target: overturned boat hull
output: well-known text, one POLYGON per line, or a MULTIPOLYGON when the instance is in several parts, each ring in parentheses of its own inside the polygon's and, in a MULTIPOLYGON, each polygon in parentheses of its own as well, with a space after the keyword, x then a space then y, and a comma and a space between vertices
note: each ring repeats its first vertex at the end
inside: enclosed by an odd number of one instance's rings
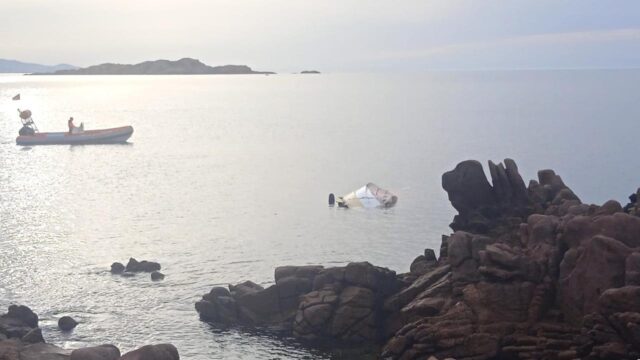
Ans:
POLYGON ((24 146, 41 145, 64 145, 87 144, 111 144, 124 143, 130 138, 133 133, 133 127, 129 126, 97 130, 88 130, 80 133, 56 132, 35 133, 34 135, 21 135, 16 138, 16 144, 24 146))
POLYGON ((340 207, 353 208, 363 207, 364 208, 389 208, 395 206, 398 200, 397 196, 387 190, 383 189, 372 183, 369 183, 364 186, 342 197, 338 198, 337 203, 340 207))

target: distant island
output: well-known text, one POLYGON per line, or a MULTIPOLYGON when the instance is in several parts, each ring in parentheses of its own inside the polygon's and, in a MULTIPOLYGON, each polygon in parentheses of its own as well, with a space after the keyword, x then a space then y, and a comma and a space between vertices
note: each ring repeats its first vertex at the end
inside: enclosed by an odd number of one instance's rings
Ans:
POLYGON ((0 73, 53 73, 60 70, 68 70, 77 69, 77 67, 69 64, 47 65, 17 61, 17 60, 0 59, 0 73))
POLYGON ((320 72, 316 70, 304 70, 306 71, 301 71, 301 74, 320 74, 320 72))
POLYGON ((136 64, 123 64, 107 63, 91 66, 84 68, 59 70, 54 72, 53 75, 162 75, 185 74, 276 74, 273 72, 262 72, 252 70, 249 66, 243 65, 239 65, 209 66, 195 59, 189 58, 183 58, 177 61, 163 60, 147 61, 136 64))

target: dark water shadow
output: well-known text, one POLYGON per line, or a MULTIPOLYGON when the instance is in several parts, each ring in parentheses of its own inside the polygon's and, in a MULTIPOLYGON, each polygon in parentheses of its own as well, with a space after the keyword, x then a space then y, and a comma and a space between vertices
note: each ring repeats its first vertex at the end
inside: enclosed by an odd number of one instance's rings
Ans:
POLYGON ((303 340, 292 337, 289 332, 280 328, 256 327, 240 325, 229 326, 207 322, 205 322, 213 333, 220 334, 227 334, 240 333, 250 341, 259 339, 268 340, 269 342, 276 343, 281 346, 287 348, 304 350, 312 356, 328 358, 338 360, 368 360, 379 359, 379 355, 382 347, 378 345, 356 345, 333 340, 321 340, 315 341, 303 340))

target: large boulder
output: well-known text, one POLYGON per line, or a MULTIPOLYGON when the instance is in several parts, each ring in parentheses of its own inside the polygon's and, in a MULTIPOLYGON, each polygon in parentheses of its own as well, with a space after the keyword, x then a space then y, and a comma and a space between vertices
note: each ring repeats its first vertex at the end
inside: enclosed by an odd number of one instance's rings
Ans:
POLYGON ((348 342, 374 341, 379 338, 380 330, 378 326, 379 316, 379 310, 376 303, 376 294, 370 289, 359 286, 347 286, 338 293, 332 289, 326 288, 322 290, 310 292, 303 297, 295 317, 293 328, 293 333, 298 337, 311 340, 326 338, 330 338, 348 342))
POLYGON ((601 235, 618 240, 628 247, 633 248, 640 247, 640 217, 630 215, 623 213, 614 213, 613 215, 589 216, 580 216, 568 217, 562 224, 559 230, 562 234, 562 241, 569 247, 578 247, 591 240, 594 236, 601 235))
POLYGON ((120 350, 116 346, 109 344, 104 344, 104 345, 82 348, 73 350, 70 355, 70 360, 115 360, 119 359, 121 355, 120 350))
POLYGON ((509 322, 522 322, 528 320, 528 314, 529 306, 533 298, 535 287, 534 283, 528 282, 495 283, 482 281, 474 284, 467 285, 463 291, 465 302, 476 315, 479 323, 489 323, 505 321, 509 322))
POLYGON ((367 288, 355 286, 348 286, 342 290, 339 296, 339 300, 329 330, 332 337, 347 341, 375 341, 379 330, 376 328, 377 322, 375 303, 376 297, 373 291, 367 288))
POLYGON ((410 273, 414 275, 419 276, 424 274, 428 272, 437 266, 438 262, 435 253, 433 249, 425 249, 424 255, 420 255, 414 259, 410 266, 410 273))
POLYGON ((624 287, 608 289, 602 293, 598 300, 599 309, 603 314, 608 315, 615 313, 632 312, 640 313, 640 286, 624 286, 624 287))
POLYGON ((497 200, 503 208, 509 207, 501 211, 508 211, 512 212, 528 206, 529 200, 526 186, 518 170, 516 163, 511 159, 505 159, 503 164, 495 164, 489 160, 489 166, 490 174, 492 179, 493 191, 497 200))
POLYGON ((178 360, 180 359, 178 351, 174 345, 170 344, 158 344, 156 345, 146 345, 138 349, 129 352, 120 357, 120 360, 178 360))
POLYGON ((546 207, 547 189, 535 182, 527 189, 516 164, 512 159, 505 159, 503 163, 495 164, 490 160, 488 164, 492 185, 488 181, 481 164, 474 160, 464 161, 458 164, 454 170, 445 173, 442 177, 442 186, 447 193, 452 205, 459 212, 450 227, 455 231, 462 230, 474 233, 488 233, 500 226, 510 226, 513 218, 525 219, 535 208, 536 201, 542 203, 537 206, 541 208, 546 207))
POLYGON ((323 266, 317 266, 311 265, 309 266, 282 266, 276 268, 274 276, 276 284, 278 284, 282 279, 289 278, 300 278, 309 280, 312 284, 314 279, 319 272, 323 270, 323 266))
POLYGON ((0 342, 0 359, 7 360, 20 360, 20 351, 23 344, 20 340, 16 339, 3 339, 0 342))
POLYGON ((321 266, 285 266, 276 268, 274 275, 279 301, 280 311, 287 318, 292 318, 298 308, 300 296, 309 292, 312 290, 314 281, 316 277, 324 268, 321 266))
POLYGON ((339 299, 335 289, 324 288, 326 289, 312 291, 303 296, 296 314, 293 325, 293 334, 297 337, 305 339, 317 339, 321 337, 329 336, 328 334, 327 327, 332 317, 339 299))
POLYGON ((268 288, 234 297, 237 304, 239 318, 244 322, 251 324, 262 325, 268 325, 274 323, 280 323, 284 320, 281 315, 280 310, 278 291, 277 286, 273 285, 268 288))
POLYGON ((251 281, 246 281, 236 285, 229 285, 229 291, 233 297, 239 297, 247 294, 252 293, 258 292, 264 290, 264 287, 251 281))
POLYGON ((397 281, 395 272, 385 268, 374 266, 367 262, 354 262, 348 264, 345 269, 344 276, 345 283, 346 282, 353 285, 360 286, 379 292, 384 295, 393 293, 397 290, 399 285, 397 281))
POLYGON ((385 328, 381 325, 384 321, 382 305, 385 297, 397 291, 399 284, 394 272, 387 269, 374 266, 366 262, 348 264, 346 267, 324 269, 315 276, 313 287, 313 291, 302 294, 293 321, 293 334, 297 337, 310 340, 321 339, 330 339, 353 343, 376 341, 382 338, 385 328))
POLYGON ((451 226, 454 231, 467 229, 473 231, 486 232, 489 226, 487 218, 493 216, 494 207, 497 203, 496 197, 491 186, 488 182, 482 166, 478 161, 472 160, 460 162, 454 170, 444 173, 442 177, 442 187, 448 194, 449 199, 453 207, 458 211, 459 215, 454 220, 451 226))
POLYGON ((631 285, 640 286, 640 252, 634 252, 627 257, 625 263, 625 285, 631 285))
POLYGON ((209 293, 204 295, 201 301, 198 301, 195 306, 202 320, 226 324, 235 324, 238 320, 238 314, 236 302, 227 289, 222 287, 214 287, 209 293))
POLYGON ((117 262, 113 262, 115 263, 112 263, 110 272, 113 274, 122 274, 125 270, 125 266, 121 263, 117 262))
POLYGON ((401 309, 414 299, 415 299, 417 295, 423 292, 442 279, 449 274, 451 270, 451 266, 447 265, 443 265, 421 276, 412 283, 409 287, 405 288, 389 297, 385 301, 384 306, 385 310, 393 312, 401 309))
POLYGON ((608 289, 620 287, 625 284, 625 260, 630 250, 625 244, 615 239, 597 234, 589 241, 583 242, 583 246, 570 249, 565 255, 560 266, 558 301, 567 320, 578 325, 584 315, 598 310, 598 300, 601 294, 608 289))
POLYGON ((20 350, 20 355, 19 360, 69 360, 70 354, 70 350, 63 349, 51 344, 41 343, 34 344, 28 345, 23 346, 20 350))
POLYGON ((21 341, 25 343, 41 343, 45 342, 45 341, 42 334, 42 330, 39 328, 35 328, 31 330, 21 338, 21 341))
POLYGON ((448 273, 440 278, 413 298, 414 299, 401 309, 402 314, 406 322, 423 317, 435 316, 447 310, 453 302, 452 295, 452 289, 451 273, 448 273))
POLYGON ((34 328, 38 326, 38 317, 29 307, 22 305, 10 305, 7 314, 3 315, 3 317, 15 319, 22 321, 25 324, 29 326, 34 328))
POLYGON ((0 317, 0 333, 5 335, 8 338, 22 338, 38 326, 38 316, 28 307, 21 305, 10 305, 8 311, 8 312, 0 317))

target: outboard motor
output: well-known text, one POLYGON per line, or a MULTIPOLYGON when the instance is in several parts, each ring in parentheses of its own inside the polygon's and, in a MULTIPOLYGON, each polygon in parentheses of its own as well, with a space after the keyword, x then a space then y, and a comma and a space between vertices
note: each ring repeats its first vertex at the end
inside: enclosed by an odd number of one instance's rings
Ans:
POLYGON ((22 136, 31 136, 35 135, 35 130, 32 128, 26 125, 24 125, 19 131, 19 135, 22 136))
POLYGON ((328 203, 330 207, 333 207, 335 204, 335 195, 332 193, 330 193, 328 199, 328 203))

